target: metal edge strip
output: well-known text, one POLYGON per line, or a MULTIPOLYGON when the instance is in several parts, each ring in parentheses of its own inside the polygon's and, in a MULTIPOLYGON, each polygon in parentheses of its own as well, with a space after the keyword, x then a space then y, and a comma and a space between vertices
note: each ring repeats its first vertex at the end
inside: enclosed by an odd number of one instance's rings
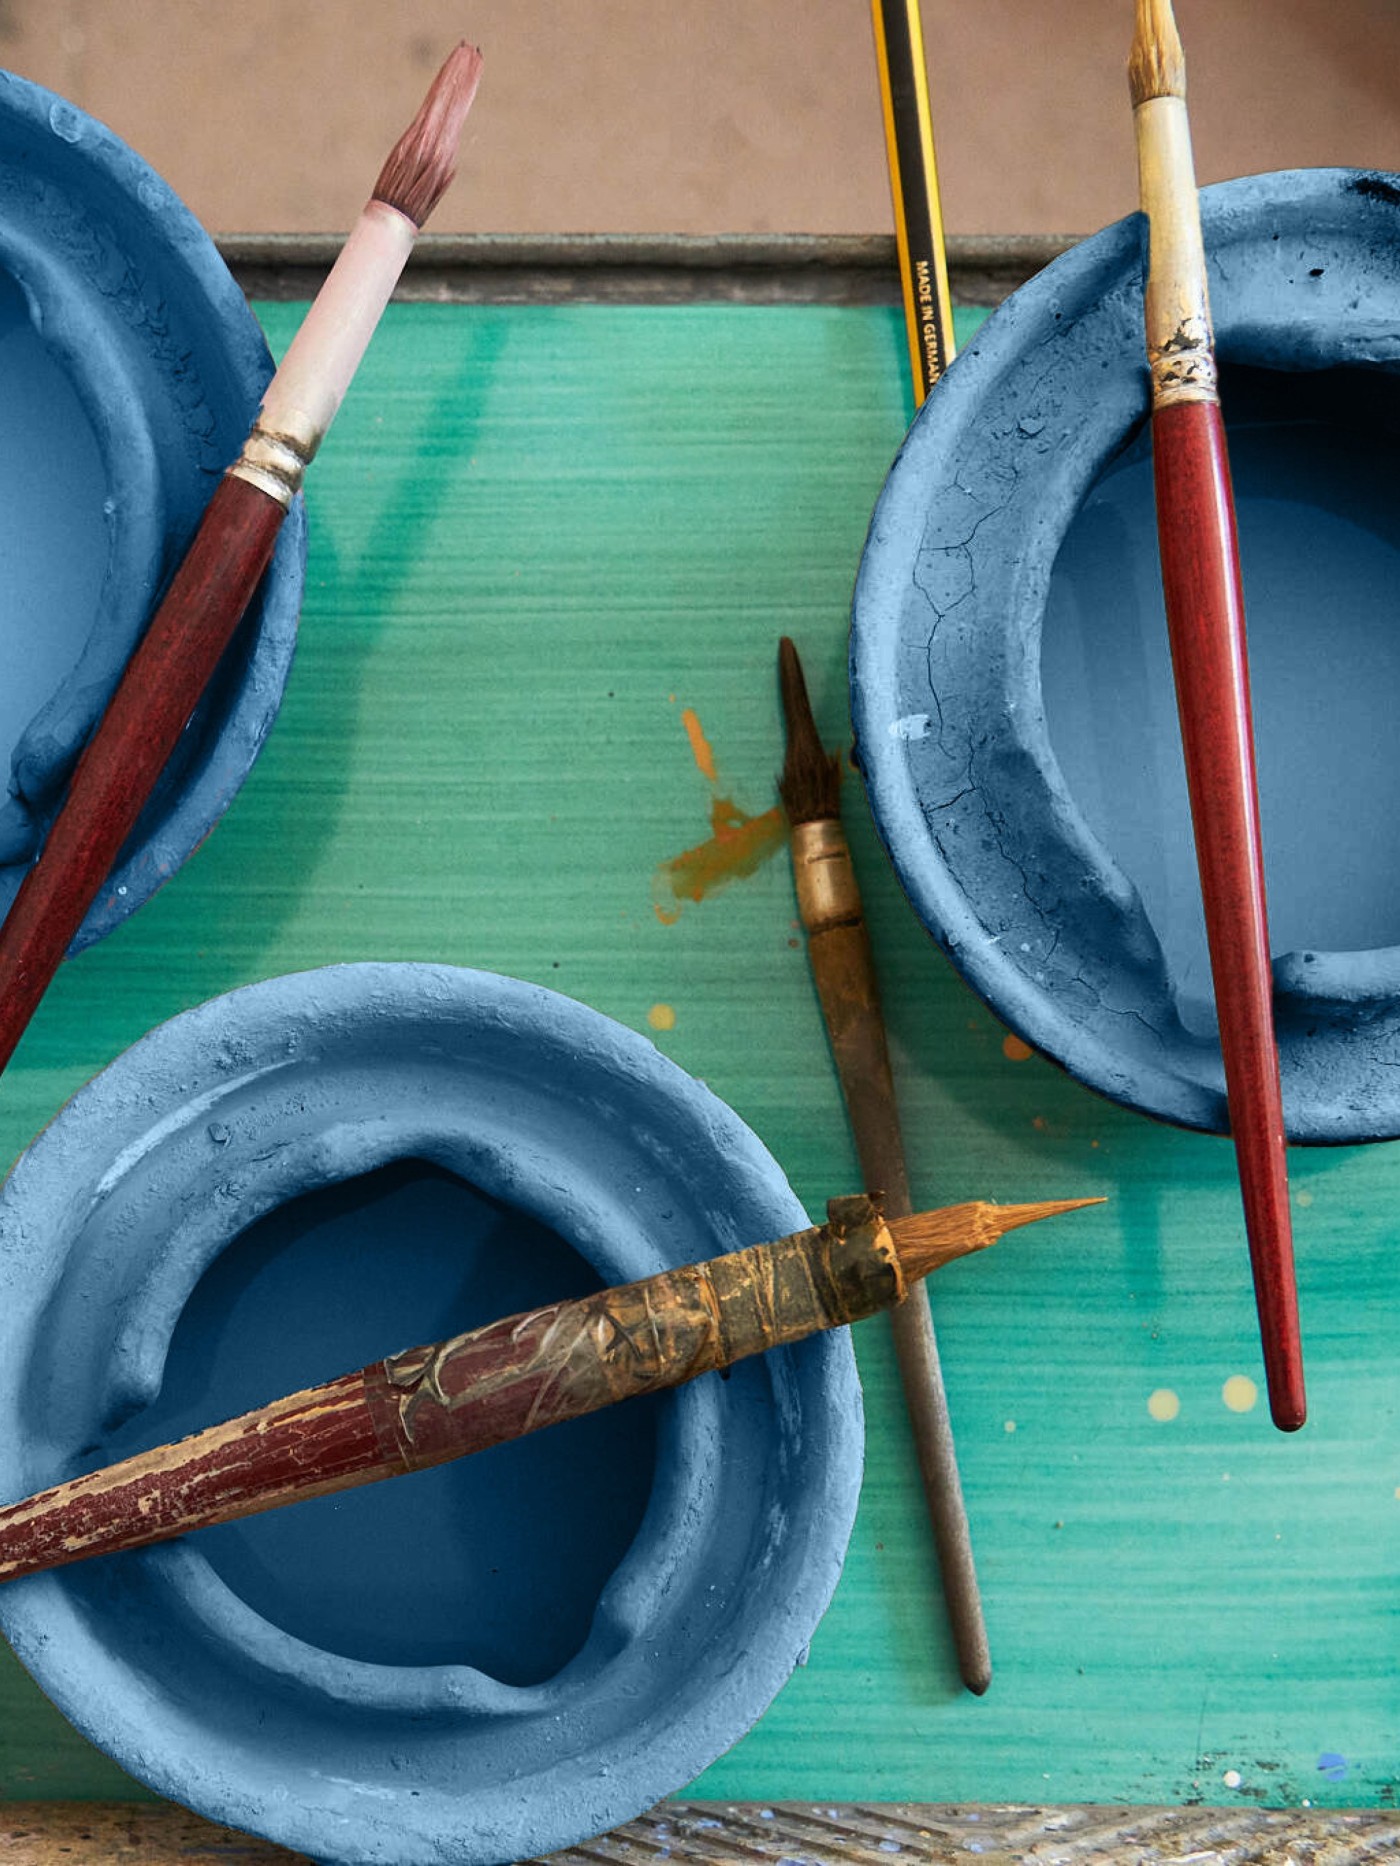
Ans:
MULTIPOLYGON (((445 234, 420 236, 395 297, 405 301, 481 304, 647 303, 817 303, 841 305, 898 304, 901 290, 893 235, 621 235, 445 234)), ((336 234, 227 234, 216 242, 241 288, 250 298, 296 300, 312 298, 342 245, 336 234)), ((947 241, 953 301, 963 305, 994 306, 1071 245, 1077 237, 1049 235, 954 236, 947 241)))

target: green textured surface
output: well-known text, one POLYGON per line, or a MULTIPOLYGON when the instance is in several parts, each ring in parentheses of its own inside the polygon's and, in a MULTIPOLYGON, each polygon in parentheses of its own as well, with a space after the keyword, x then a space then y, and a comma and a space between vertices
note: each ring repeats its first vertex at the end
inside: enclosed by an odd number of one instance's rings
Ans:
MULTIPOLYGON (((300 649, 280 721, 256 771, 215 836, 156 900, 104 944, 63 969, 2 1085, 0 1151, 10 1159, 74 1089, 154 1023, 227 988, 273 973, 358 957, 437 959, 495 968, 560 988, 642 1031, 654 1004, 675 1007, 661 1046, 738 1109, 774 1150, 809 1209, 856 1181, 801 943, 785 855, 663 925, 651 908, 656 866, 706 836, 711 790, 693 760, 680 714, 693 707, 718 760, 719 791, 752 813, 770 806, 781 748, 772 661, 780 632, 798 639, 827 737, 843 735, 846 609, 866 521, 906 419, 904 334, 893 312, 813 308, 481 309, 415 306, 392 309, 310 481, 312 551, 300 649)), ((1110 1193, 1111 1205, 950 1269, 932 1289, 997 1672, 982 1702, 957 1689, 883 1323, 858 1331, 870 1430, 865 1496, 843 1581, 809 1659, 754 1731, 696 1784, 697 1795, 740 1799, 1095 1800, 1385 1804, 1395 1796, 1400 1452, 1394 1147, 1295 1154, 1293 1165, 1313 1422, 1291 1441, 1221 1398, 1228 1377, 1260 1375, 1229 1146, 1162 1128, 1102 1103, 1040 1059, 1007 1056, 999 1027, 922 934, 886 869, 853 785, 846 808, 882 969, 918 1201, 1110 1193), (1158 1423, 1147 1401, 1160 1388, 1180 1396, 1179 1416, 1158 1423)), ((74 1735, 7 1657, 0 1669, 0 1794, 91 1798, 142 1793, 74 1735)), ((288 341, 300 307, 261 307, 275 348, 288 341)))

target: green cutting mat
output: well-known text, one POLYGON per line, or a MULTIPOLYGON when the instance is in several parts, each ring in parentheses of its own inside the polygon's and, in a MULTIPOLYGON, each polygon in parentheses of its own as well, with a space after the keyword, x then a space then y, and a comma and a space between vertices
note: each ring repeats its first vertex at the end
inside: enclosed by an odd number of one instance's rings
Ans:
MULTIPOLYGON (((254 774, 213 839, 130 924, 62 972, 0 1088, 0 1151, 10 1159, 76 1087, 157 1021, 247 980, 342 959, 434 959, 497 969, 556 987, 645 1032, 728 1101, 767 1140, 810 1210, 857 1182, 781 853, 666 923, 653 908, 657 869, 707 836, 716 798, 751 816, 771 807, 781 746, 772 663, 783 631, 802 647, 826 736, 843 736, 846 606, 869 512, 906 420, 904 335, 895 312, 825 308, 402 308, 391 310, 310 482, 311 558, 299 653, 278 726, 254 774)), ((1394 1340, 1400 1278, 1393 1147, 1295 1154, 1293 1167, 1313 1421, 1296 1440, 1279 1436, 1241 1378, 1260 1379, 1230 1147, 1110 1108, 1017 1045, 959 982, 898 895, 852 784, 847 807, 888 1000, 916 1196, 921 1202, 1110 1193, 1112 1204, 951 1268, 932 1289, 997 1672, 982 1702, 958 1690, 883 1323, 858 1331, 870 1441, 863 1504, 842 1583, 809 1657, 757 1728, 695 1786, 712 1798, 1390 1803, 1397 1767, 1400 1426, 1394 1340)), ((0 1791, 9 1796, 118 1797, 142 1792, 74 1736, 9 1659, 0 1672, 0 1791)), ((261 307, 275 349, 286 344, 302 308, 261 307)))

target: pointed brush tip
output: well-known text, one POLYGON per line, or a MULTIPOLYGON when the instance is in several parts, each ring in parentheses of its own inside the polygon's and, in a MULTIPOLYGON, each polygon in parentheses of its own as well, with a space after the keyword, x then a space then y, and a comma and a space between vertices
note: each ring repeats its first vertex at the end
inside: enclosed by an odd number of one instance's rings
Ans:
POLYGON ((780 639, 778 661, 780 692, 786 732, 785 758, 778 788, 789 820, 793 825, 839 816, 840 760, 826 751, 816 725, 800 657, 793 641, 785 636, 780 639))
POLYGON ((454 178, 461 132, 477 91, 482 67, 481 50, 463 40, 452 50, 435 77, 416 116, 395 145, 383 167, 371 195, 399 211, 421 228, 454 178))
POLYGON ((999 1235, 1013 1229, 1073 1211, 1107 1203, 1106 1194, 1091 1197, 1066 1200, 1043 1201, 1005 1205, 994 1205, 990 1208, 992 1221, 999 1235))
POLYGON ((815 730, 802 662, 795 644, 790 637, 782 636, 779 643, 778 664, 781 697, 789 731, 801 729, 804 724, 815 730))
POLYGON ((1102 1195, 1088 1198, 1002 1205, 987 1201, 976 1201, 888 1220, 888 1229, 906 1275, 918 1279, 955 1260, 994 1246, 1010 1230, 1106 1201, 1102 1195))

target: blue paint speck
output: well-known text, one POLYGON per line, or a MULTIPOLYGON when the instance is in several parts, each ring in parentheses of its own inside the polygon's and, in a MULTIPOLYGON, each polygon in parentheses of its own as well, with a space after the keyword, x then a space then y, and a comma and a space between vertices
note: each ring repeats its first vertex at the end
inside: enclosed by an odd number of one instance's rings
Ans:
POLYGON ((1324 1752, 1318 1757, 1317 1770, 1329 1780, 1338 1781, 1346 1779, 1350 1766, 1346 1758, 1337 1752, 1324 1752))

